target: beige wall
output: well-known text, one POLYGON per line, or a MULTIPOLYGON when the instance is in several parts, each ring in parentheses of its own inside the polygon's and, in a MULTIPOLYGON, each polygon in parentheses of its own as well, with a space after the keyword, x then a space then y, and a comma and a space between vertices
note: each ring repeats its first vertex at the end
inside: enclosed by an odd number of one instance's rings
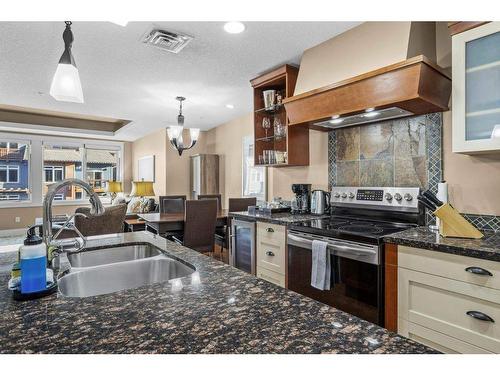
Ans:
POLYGON ((317 189, 328 190, 328 133, 310 130, 309 134, 310 138, 310 165, 306 167, 297 167, 269 168, 269 175, 270 199, 276 196, 279 196, 289 201, 293 196, 290 186, 294 183, 305 183, 312 184, 312 189, 317 189))
POLYGON ((219 177, 220 179, 220 192, 223 197, 223 206, 227 207, 228 197, 241 197, 242 193, 242 137, 249 135, 253 135, 253 113, 248 114, 216 127, 206 132, 206 152, 220 155, 219 177))
POLYGON ((133 180, 137 180, 138 172, 137 168, 138 166, 138 159, 145 156, 155 155, 155 175, 154 190, 157 196, 166 194, 166 160, 165 156, 167 145, 167 140, 166 129, 161 130, 150 134, 133 142, 132 147, 132 176, 133 180))
MULTIPOLYGON (((500 154, 478 155, 474 156, 452 153, 452 114, 449 110, 443 114, 443 158, 444 179, 448 182, 451 203, 461 212, 476 214, 500 215, 500 154)), ((445 22, 438 22, 436 28, 437 62, 451 71, 451 39, 445 22)))
MULTIPOLYGON (((242 193, 242 138, 248 135, 253 136, 253 113, 243 116, 208 131, 206 141, 206 149, 208 153, 215 153, 221 156, 220 176, 221 182, 221 192, 226 208, 228 197, 240 197, 242 193)), ((327 189, 328 179, 328 151, 327 147, 328 139, 327 133, 310 131, 310 166, 304 167, 268 168, 268 199, 278 196, 288 200, 292 198, 291 183, 311 183, 314 188, 327 189)))
MULTIPOLYGON (((206 132, 200 132, 200 135, 196 145, 192 149, 184 151, 180 157, 177 151, 167 142, 166 155, 166 190, 167 194, 172 195, 184 194, 189 198, 191 193, 190 180, 190 156, 197 154, 206 153, 206 132)), ((190 141, 189 130, 186 129, 183 134, 183 137, 186 141, 186 143, 190 141)))

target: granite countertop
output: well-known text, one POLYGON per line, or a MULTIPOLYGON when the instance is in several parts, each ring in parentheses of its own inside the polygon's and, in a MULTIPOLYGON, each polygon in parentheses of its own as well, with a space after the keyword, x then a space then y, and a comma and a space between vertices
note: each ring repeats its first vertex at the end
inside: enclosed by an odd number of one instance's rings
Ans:
POLYGON ((156 284, 110 294, 85 298, 70 298, 55 294, 40 300, 21 302, 14 301, 6 288, 10 266, 16 257, 15 253, 0 254, 0 314, 0 352, 5 353, 390 353, 435 353, 431 349, 346 313, 257 278, 211 258, 147 232, 133 232, 89 240, 88 248, 101 247, 130 243, 151 243, 165 250, 167 255, 177 258, 196 267, 201 283, 193 282, 190 275, 182 279, 183 289, 175 290, 170 282, 156 284))
POLYGON ((383 237, 385 242, 393 243, 447 253, 494 261, 500 261, 500 232, 486 231, 483 232, 485 236, 481 239, 472 239, 446 238, 442 237, 436 232, 431 230, 427 227, 417 227, 383 237))
POLYGON ((250 214, 246 211, 242 211, 240 212, 231 212, 229 215, 233 217, 239 218, 250 221, 257 221, 273 223, 274 224, 285 225, 308 220, 315 219, 319 219, 331 217, 328 215, 301 214, 293 214, 290 212, 285 212, 273 214, 270 216, 258 214, 250 214))

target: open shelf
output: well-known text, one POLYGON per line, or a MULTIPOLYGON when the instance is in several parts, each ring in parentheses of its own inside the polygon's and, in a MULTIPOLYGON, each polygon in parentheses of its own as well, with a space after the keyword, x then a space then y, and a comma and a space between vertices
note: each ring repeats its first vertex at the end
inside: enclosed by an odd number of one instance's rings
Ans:
POLYGON ((298 74, 298 68, 290 65, 285 65, 281 67, 257 77, 251 81, 254 94, 254 160, 256 166, 276 167, 299 166, 305 166, 309 165, 309 129, 305 127, 289 127, 289 121, 286 109, 283 104, 276 103, 269 107, 264 107, 264 101, 263 92, 267 90, 277 90, 281 95, 283 100, 293 95, 298 74), (259 163, 263 158, 266 151, 282 153, 285 153, 287 159, 282 163, 259 163), (274 133, 274 120, 279 120, 286 128, 285 136, 280 137, 276 137, 274 133), (262 122, 267 116, 271 123, 271 127, 267 131, 262 126, 262 122))
POLYGON ((266 108, 262 108, 255 110, 255 113, 260 113, 271 114, 271 115, 276 113, 284 109, 284 105, 282 104, 276 104, 274 105, 266 108))

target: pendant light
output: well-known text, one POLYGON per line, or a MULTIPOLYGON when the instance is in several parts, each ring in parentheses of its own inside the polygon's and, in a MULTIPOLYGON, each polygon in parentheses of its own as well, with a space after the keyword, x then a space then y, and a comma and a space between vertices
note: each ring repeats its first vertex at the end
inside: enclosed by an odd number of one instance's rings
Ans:
POLYGON ((179 114, 177 117, 177 125, 171 126, 167 129, 167 133, 169 140, 172 145, 178 152, 181 157, 183 150, 191 149, 196 143, 198 139, 200 133, 200 129, 196 128, 189 128, 190 132, 191 142, 189 146, 184 146, 182 134, 184 129, 184 117, 182 113, 182 102, 187 98, 179 96, 175 99, 179 101, 180 108, 179 110, 179 114))
POLYGON ((63 34, 64 46, 64 51, 60 59, 50 87, 50 94, 55 100, 62 101, 80 103, 84 103, 83 93, 78 70, 71 51, 72 45, 74 39, 71 28, 72 21, 65 21, 66 26, 63 34))

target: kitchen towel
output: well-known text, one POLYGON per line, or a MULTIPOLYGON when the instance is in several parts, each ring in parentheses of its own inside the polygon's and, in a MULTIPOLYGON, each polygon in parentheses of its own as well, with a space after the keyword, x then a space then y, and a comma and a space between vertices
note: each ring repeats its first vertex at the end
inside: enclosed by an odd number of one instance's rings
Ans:
POLYGON ((330 255, 327 246, 328 246, 327 242, 317 240, 313 240, 312 245, 312 259, 311 282, 311 286, 317 289, 322 290, 330 290, 331 270, 331 266, 330 255))

